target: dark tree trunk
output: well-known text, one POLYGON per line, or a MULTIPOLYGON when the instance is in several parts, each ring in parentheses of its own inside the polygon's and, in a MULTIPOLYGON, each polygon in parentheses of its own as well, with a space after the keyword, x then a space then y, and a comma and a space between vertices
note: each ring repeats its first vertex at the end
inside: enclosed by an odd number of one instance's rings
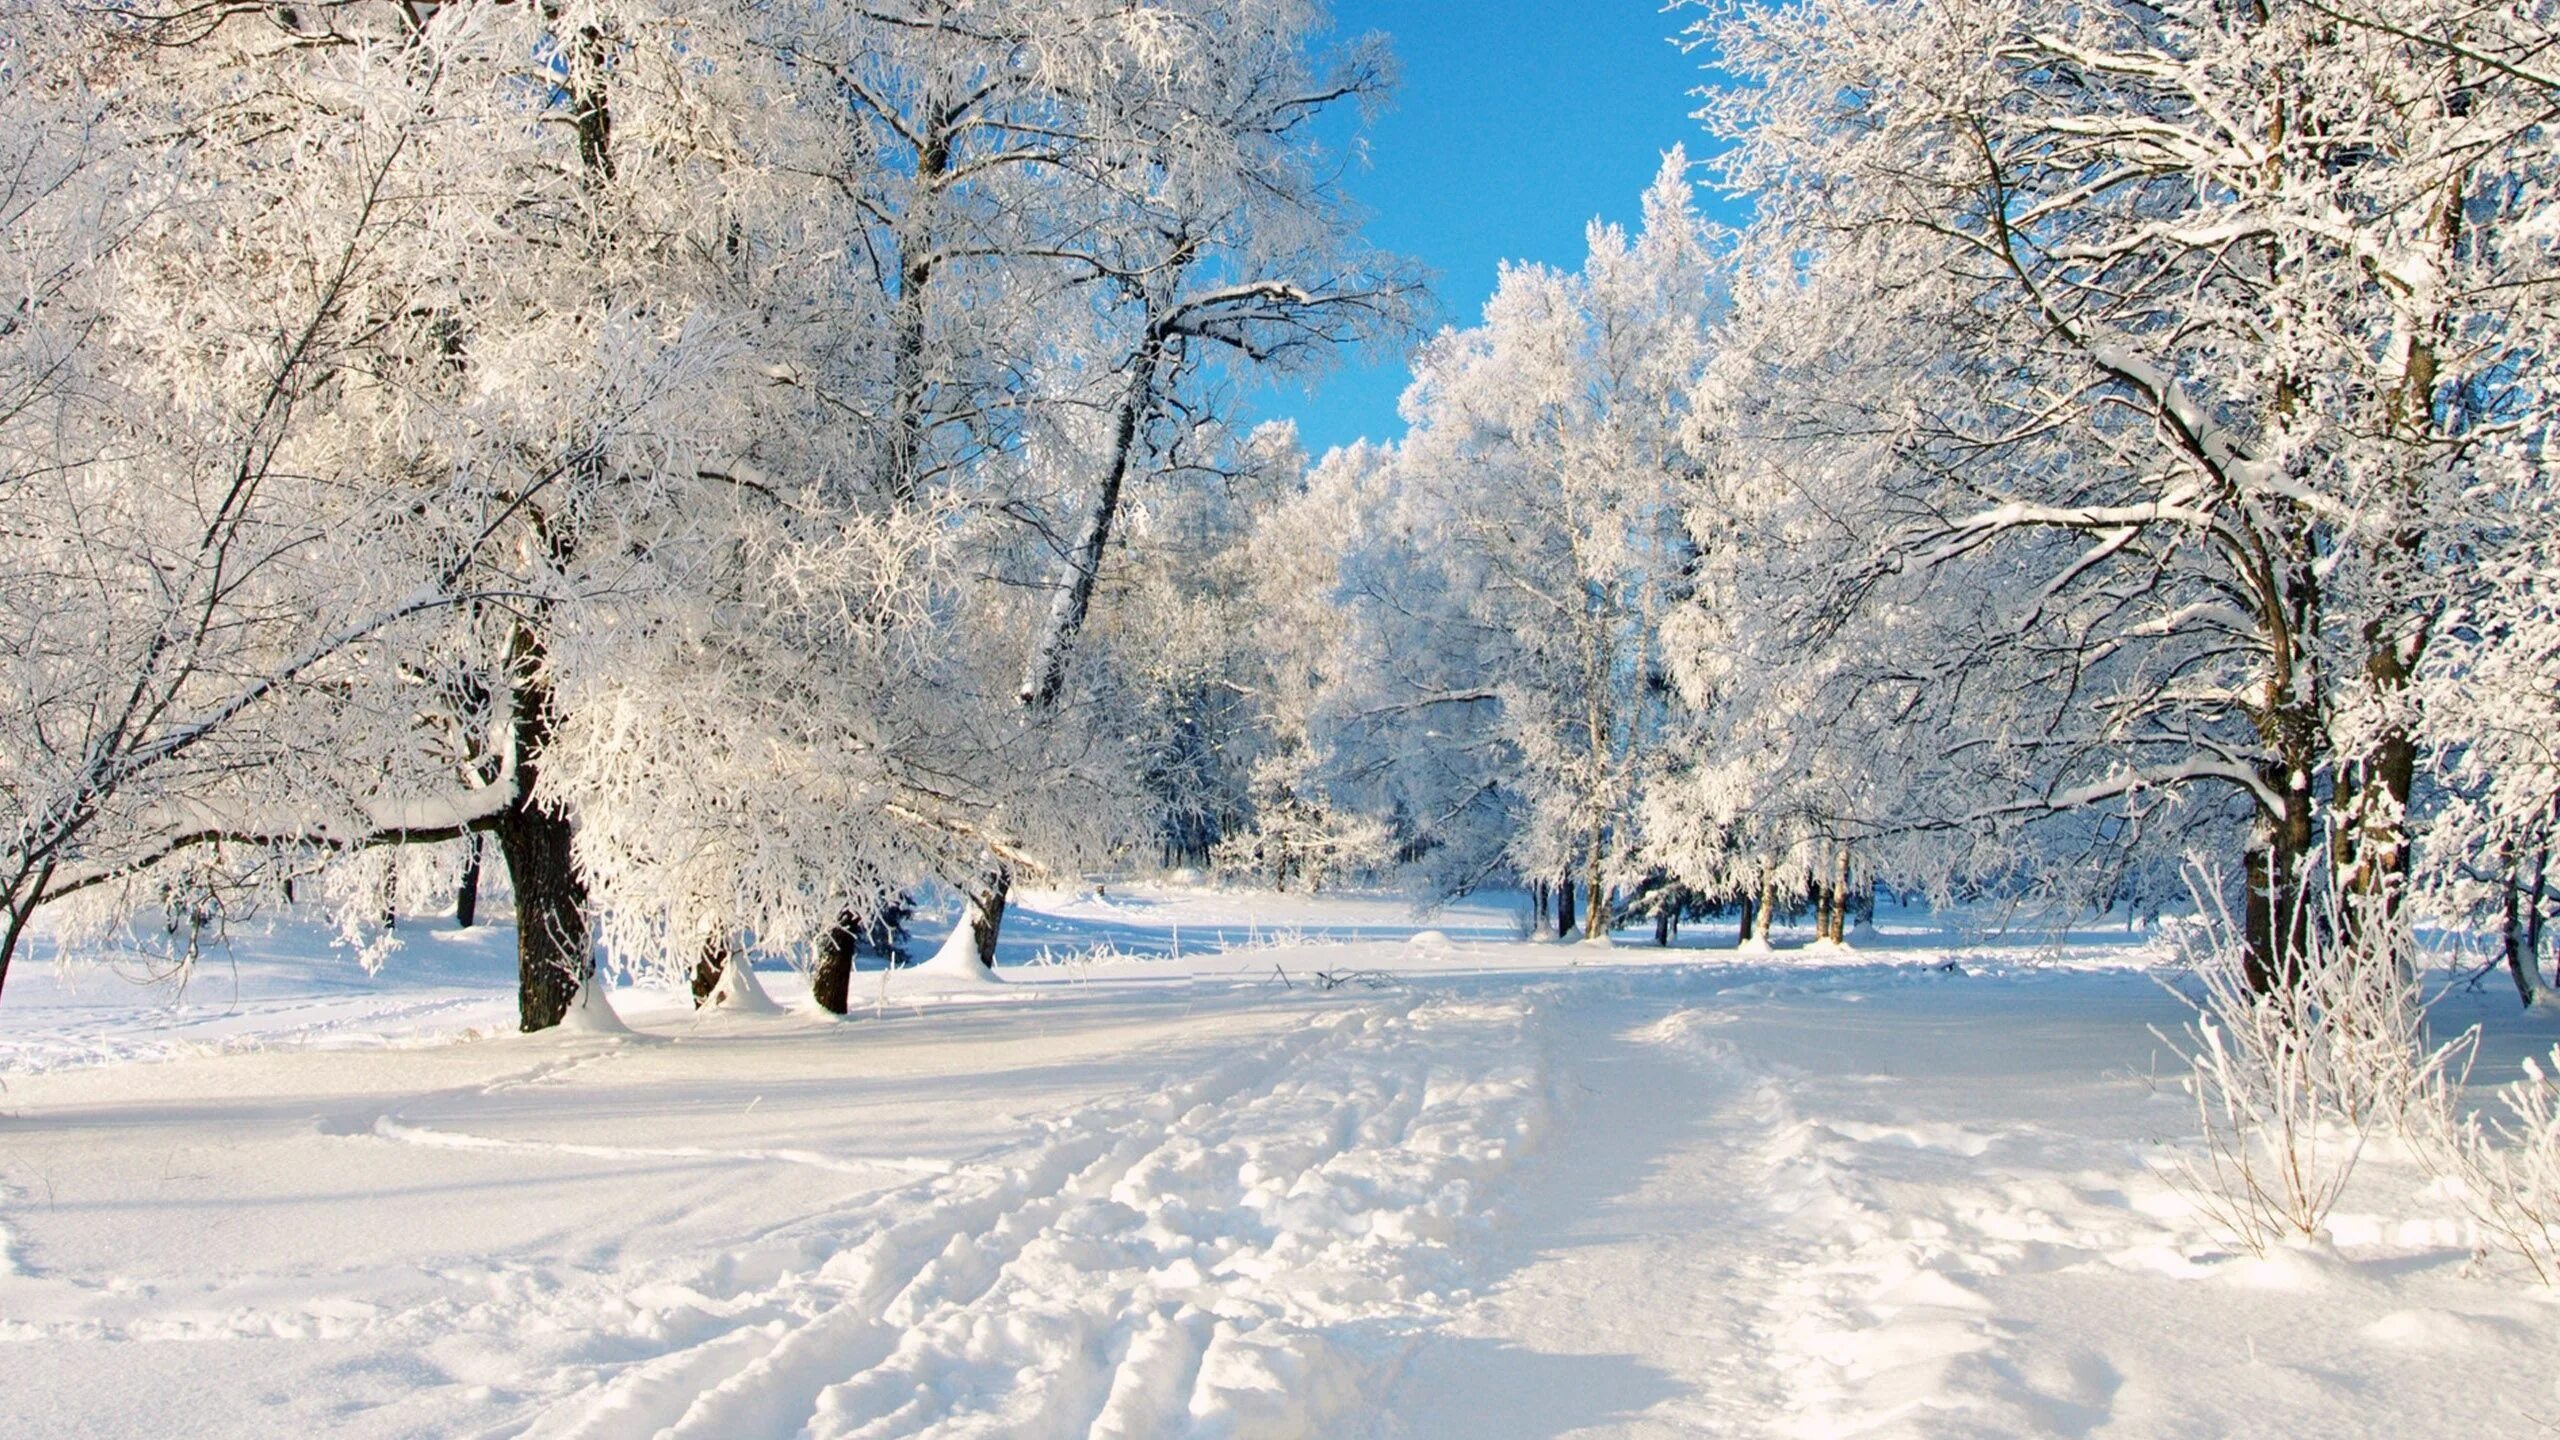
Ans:
POLYGON ((1009 900, 1011 875, 1008 868, 998 865, 982 876, 978 884, 968 891, 963 921, 971 931, 978 961, 983 966, 993 970, 996 960, 996 949, 1009 900))
POLYGON ((49 861, 37 869, 33 884, 27 887, 26 898, 12 902, 5 908, 5 927, 0 927, 0 990, 4 990, 11 962, 23 938, 35 907, 36 898, 42 896, 54 868, 49 861))
POLYGON ((2539 959, 2541 954, 2544 924, 2544 908, 2547 892, 2549 850, 2547 844, 2536 848, 2533 877, 2526 904, 2524 957, 2530 973, 2540 980, 2539 959))
POLYGON ((733 948, 727 935, 716 934, 706 939, 690 977, 691 994, 697 1009, 707 1005, 720 984, 734 956, 733 948))
POLYGON ((841 1016, 848 1012, 850 987, 859 933, 859 921, 850 910, 841 912, 819 945, 817 961, 812 974, 812 994, 817 1004, 829 1013, 841 1016))
POLYGON ((573 828, 567 816, 536 797, 539 764, 546 747, 552 715, 547 685, 542 681, 542 646, 530 630, 518 629, 511 643, 513 667, 517 676, 513 728, 518 762, 514 797, 493 825, 516 899, 519 957, 520 1027, 529 1033, 559 1025, 580 986, 594 976, 594 965, 584 908, 587 895, 575 861, 573 828))
POLYGON ((2547 851, 2538 851, 2532 863, 2532 878, 2528 887, 2522 862, 2511 840, 2501 845, 2500 857, 2503 880, 2503 920, 2501 934, 2504 956, 2523 1005, 2529 1009, 2537 1003, 2540 981, 2539 962, 2547 851))
POLYGON ((2305 773, 2297 767, 2269 766, 2262 777, 2269 788, 2287 799, 2286 815, 2262 818, 2244 858, 2244 979, 2255 993, 2272 994, 2299 981, 2309 934, 2304 892, 2304 868, 2311 846, 2310 798, 2307 782, 2293 783, 2305 773))
POLYGON ((1658 947, 1668 948, 1671 944, 1673 919, 1671 908, 1667 904, 1657 911, 1655 918, 1655 939, 1658 947))
POLYGON ((56 858, 48 856, 41 861, 26 857, 5 891, 0 891, 0 935, 0 988, 4 988, 11 963, 23 940, 35 910, 46 896, 58 863, 56 858))
POLYGON ((1569 937, 1576 927, 1575 905, 1576 895, 1576 883, 1569 875, 1558 883, 1556 891, 1557 923, 1557 934, 1559 938, 1569 937))
POLYGON ((934 420, 927 412, 932 394, 926 352, 931 314, 929 299, 943 249, 934 232, 941 189, 949 170, 961 112, 937 95, 927 103, 917 146, 914 198, 899 240, 903 258, 891 345, 894 408, 888 460, 888 492, 901 503, 912 503, 922 491, 925 446, 934 420))
POLYGON ((2525 950, 2522 904, 2522 886, 2513 845, 2509 842, 2501 846, 2501 859, 2503 911, 2501 933, 2503 953, 2522 1004, 2529 1009, 2536 1002, 2537 976, 2525 950))
POLYGON ((519 948, 520 1028, 531 1033, 560 1024, 580 985, 594 977, 584 910, 585 890, 575 868, 572 829, 568 820, 549 807, 521 798, 500 816, 495 827, 516 899, 519 948))
POLYGON ((1737 939, 1737 946, 1746 945, 1754 938, 1758 909, 1756 898, 1746 894, 1740 901, 1740 915, 1737 939))
POLYGON ((468 840, 468 851, 457 888, 455 917, 457 928, 468 929, 476 925, 483 853, 483 838, 475 832, 468 840))

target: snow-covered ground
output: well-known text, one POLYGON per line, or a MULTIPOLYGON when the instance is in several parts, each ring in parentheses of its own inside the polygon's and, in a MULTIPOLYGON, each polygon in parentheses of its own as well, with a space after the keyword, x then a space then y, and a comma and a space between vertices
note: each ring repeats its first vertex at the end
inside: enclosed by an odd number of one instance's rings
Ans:
MULTIPOLYGON (((618 992, 632 1035, 512 1034, 511 933, 414 925, 383 975, 369 978, 301 927, 234 941, 177 1000, 104 972, 21 966, 0 1013, 0 1435, 1320 1437, 1643 1435, 2511 1436, 2552 1430, 2560 1309, 2539 1290, 2470 1272, 2467 1235, 2411 1167, 2377 1155, 2334 1225, 2335 1250, 2236 1255, 2166 1178, 2194 1125, 2166 1045, 2183 1012, 2121 931, 2010 945, 1893 922, 1852 955, 1735 956, 1722 925, 1676 950, 1522 943, 1499 906, 1415 919, 1401 902, 1144 890, 1028 899, 1001 982, 865 973, 851 1021, 808 1014, 787 973, 763 976, 784 1013, 697 1013, 676 995, 618 992)), ((2444 1019, 2493 1026, 2485 1077, 2560 1037, 2493 987, 2444 999, 2444 1019)))

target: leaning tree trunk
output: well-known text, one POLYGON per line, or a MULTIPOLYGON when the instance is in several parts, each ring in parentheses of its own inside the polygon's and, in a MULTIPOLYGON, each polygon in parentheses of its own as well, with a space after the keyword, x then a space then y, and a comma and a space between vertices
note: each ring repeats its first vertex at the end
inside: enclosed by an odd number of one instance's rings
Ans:
MULTIPOLYGON (((1066 583, 1058 590, 1016 697, 1025 711, 1041 716, 1055 709, 1063 695, 1074 643, 1088 617, 1124 490, 1138 455, 1146 418, 1159 388, 1158 369, 1172 352, 1169 339, 1153 327, 1132 361, 1129 382, 1116 415, 1110 457, 1068 561, 1066 583)), ((979 963, 992 969, 1009 898, 1012 876, 1010 866, 998 860, 967 890, 964 920, 974 935, 979 963)))
POLYGON ((31 877, 22 876, 21 888, 7 897, 5 906, 0 906, 0 917, 5 917, 5 924, 0 924, 0 989, 4 989, 10 964, 24 937, 38 900, 42 897, 54 871, 54 863, 49 859, 41 864, 28 867, 31 877))
POLYGON ((2526 897, 2527 911, 2525 923, 2523 957, 2528 973, 2539 979, 2540 957, 2543 951, 2544 907, 2547 891, 2549 848, 2546 843, 2537 847, 2532 886, 2526 897))

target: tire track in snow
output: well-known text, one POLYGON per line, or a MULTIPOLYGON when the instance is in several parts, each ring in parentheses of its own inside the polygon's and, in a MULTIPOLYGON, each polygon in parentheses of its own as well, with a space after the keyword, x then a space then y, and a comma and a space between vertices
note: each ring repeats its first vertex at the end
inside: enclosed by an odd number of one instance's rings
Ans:
POLYGON ((1209 1074, 1059 1121, 1025 1144, 791 1228, 678 1282, 628 1292, 635 1330, 686 1338, 622 1365, 495 1432, 552 1440, 602 1436, 1020 1437, 1283 1436, 1321 1434, 1393 1366, 1403 1326, 1430 1312, 1440 1287, 1460 1274, 1455 1246, 1486 1218, 1486 1188, 1546 1127, 1546 1074, 1530 1003, 1397 1000, 1326 1015, 1209 1074))

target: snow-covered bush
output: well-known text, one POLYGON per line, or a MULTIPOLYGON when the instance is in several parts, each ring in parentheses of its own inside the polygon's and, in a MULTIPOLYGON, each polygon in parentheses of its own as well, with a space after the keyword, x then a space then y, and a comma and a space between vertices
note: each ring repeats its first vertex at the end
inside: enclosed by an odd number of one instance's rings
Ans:
POLYGON ((2522 1077, 2495 1092, 2506 1116, 2488 1119, 2476 1113, 2452 1120, 2431 1148, 2477 1229, 2477 1246, 2483 1255, 2499 1254, 2520 1262, 2543 1284, 2560 1284, 2560 1048, 2545 1062, 2525 1059, 2522 1077))
POLYGON ((2453 1098, 2477 1048, 2477 1029, 2445 1041, 2433 1040, 2406 932, 2352 933, 2334 905, 2307 926, 2284 985, 2254 986, 2246 944, 2231 915, 2209 902, 2205 921, 2191 932, 2193 975, 2202 988, 2182 1041, 2204 1146, 2203 1161, 2182 1163, 2184 1188, 2207 1216, 2255 1253, 2285 1238, 2317 1239, 2372 1141, 2402 1137, 2426 1151, 2445 1129, 2453 1098))

